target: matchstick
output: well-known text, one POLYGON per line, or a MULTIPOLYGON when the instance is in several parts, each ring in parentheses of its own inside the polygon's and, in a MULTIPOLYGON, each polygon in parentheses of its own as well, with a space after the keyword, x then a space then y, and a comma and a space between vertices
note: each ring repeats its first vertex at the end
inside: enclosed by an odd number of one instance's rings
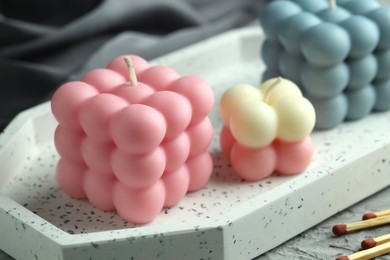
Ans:
POLYGON ((342 235, 350 232, 369 228, 387 224, 390 224, 390 216, 382 216, 384 217, 379 217, 361 221, 356 222, 347 224, 340 224, 334 225, 332 230, 335 235, 342 235))
POLYGON ((371 248, 366 250, 360 251, 348 256, 341 256, 336 258, 336 260, 366 260, 374 258, 385 254, 390 253, 390 242, 389 242, 371 248))
POLYGON ((369 238, 362 241, 361 243, 361 247, 364 249, 366 249, 374 247, 385 243, 390 242, 390 234, 387 234, 385 235, 373 238, 369 238))
POLYGON ((389 210, 385 210, 376 212, 372 212, 364 214, 362 218, 364 220, 375 218, 379 217, 388 216, 390 215, 390 208, 389 210))

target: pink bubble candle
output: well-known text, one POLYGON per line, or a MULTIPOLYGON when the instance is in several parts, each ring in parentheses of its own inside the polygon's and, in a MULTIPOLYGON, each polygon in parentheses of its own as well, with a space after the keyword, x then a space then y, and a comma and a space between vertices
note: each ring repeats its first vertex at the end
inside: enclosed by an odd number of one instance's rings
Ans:
POLYGON ((169 67, 161 66, 151 66, 143 59, 136 55, 116 57, 106 67, 90 71, 79 81, 64 83, 55 93, 52 98, 52 111, 58 123, 54 139, 56 148, 60 156, 56 172, 58 183, 65 193, 74 198, 86 198, 96 207, 103 210, 116 210, 120 216, 132 223, 147 223, 153 220, 164 207, 171 207, 178 203, 186 193, 201 189, 208 181, 212 172, 212 160, 208 150, 212 137, 212 126, 208 116, 214 102, 214 94, 208 83, 196 76, 181 76, 169 67))
POLYGON ((311 103, 303 97, 299 88, 291 81, 281 78, 274 78, 265 82, 258 88, 251 85, 243 84, 236 85, 227 90, 223 95, 220 102, 220 115, 224 123, 220 137, 222 151, 229 159, 235 172, 242 178, 249 181, 256 181, 266 178, 276 171, 282 174, 290 175, 297 174, 305 170, 311 161, 313 153, 313 144, 309 135, 315 125, 315 112, 311 103))

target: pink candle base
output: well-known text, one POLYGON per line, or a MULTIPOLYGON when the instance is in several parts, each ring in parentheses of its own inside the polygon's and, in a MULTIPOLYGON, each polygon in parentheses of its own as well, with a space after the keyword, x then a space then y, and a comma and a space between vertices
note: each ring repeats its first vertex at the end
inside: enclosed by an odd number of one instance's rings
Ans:
POLYGON ((301 173, 307 168, 311 161, 314 151, 314 146, 309 135, 300 141, 288 142, 276 139, 270 144, 260 148, 249 148, 237 143, 229 128, 225 126, 221 131, 220 140, 222 150, 224 154, 231 162, 235 173, 243 179, 249 181, 259 181, 269 176, 273 173, 276 172, 283 175, 293 175, 301 173))
POLYGON ((135 73, 139 82, 135 87, 129 83, 129 75, 123 55, 112 60, 106 68, 93 70, 86 74, 81 81, 65 83, 57 90, 52 99, 52 111, 59 124, 55 136, 55 146, 61 158, 57 166, 57 179, 60 186, 69 196, 79 199, 86 198, 96 207, 103 210, 115 210, 126 220, 133 223, 147 223, 153 220, 164 207, 171 207, 179 203, 186 193, 198 190, 205 186, 212 174, 212 160, 207 150, 212 138, 212 126, 208 117, 214 102, 214 95, 210 86, 200 78, 192 76, 181 77, 170 68, 161 66, 151 67, 143 58, 132 56, 135 73))

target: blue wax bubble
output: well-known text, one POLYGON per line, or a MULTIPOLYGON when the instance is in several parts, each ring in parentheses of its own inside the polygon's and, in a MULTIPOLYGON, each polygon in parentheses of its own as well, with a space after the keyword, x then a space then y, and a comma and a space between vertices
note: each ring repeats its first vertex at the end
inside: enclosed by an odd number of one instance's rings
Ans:
POLYGON ((277 77, 282 76, 280 72, 278 70, 266 69, 261 76, 261 82, 263 82, 269 79, 277 77))
POLYGON ((332 23, 324 22, 320 24, 311 28, 303 34, 302 38, 301 47, 302 52, 305 58, 311 63, 316 66, 323 67, 335 65, 340 63, 346 58, 350 51, 351 47, 351 42, 350 38, 348 34, 344 29, 337 25, 332 23))
POLYGON ((386 81, 382 81, 376 82, 374 83, 374 87, 376 95, 376 101, 374 106, 374 110, 377 111, 385 111, 390 110, 390 80, 384 80, 386 81))
POLYGON ((348 102, 344 94, 340 94, 328 99, 317 99, 307 96, 313 105, 316 113, 316 118, 315 129, 331 129, 341 124, 345 119, 347 112, 348 106, 348 102))
POLYGON ((378 64, 378 70, 375 79, 378 80, 383 80, 390 79, 390 49, 387 50, 375 52, 375 56, 377 60, 378 64))
POLYGON ((338 6, 334 9, 328 8, 321 11, 318 14, 317 13, 318 17, 327 22, 336 23, 338 23, 350 17, 351 17, 351 13, 343 8, 338 6))
POLYGON ((281 0, 279 1, 273 1, 268 4, 264 7, 260 13, 260 18, 259 16, 260 23, 263 29, 265 34, 269 40, 274 41, 278 41, 278 34, 277 29, 280 22, 289 17, 302 11, 302 10, 296 3, 289 1, 281 0))
POLYGON ((350 76, 348 85, 346 89, 354 89, 361 88, 369 84, 375 77, 377 73, 378 69, 378 64, 377 60, 373 54, 369 54, 361 58, 355 59, 348 59, 347 64, 349 67, 350 76))
POLYGON ((302 56, 298 56, 289 54, 286 50, 280 55, 279 64, 279 70, 284 78, 286 78, 292 81, 297 85, 301 85, 300 76, 304 62, 305 62, 302 56))
POLYGON ((359 15, 363 15, 380 7, 381 5, 377 1, 373 0, 352 0, 354 1, 349 1, 342 3, 337 2, 346 9, 350 11, 351 13, 359 15))
POLYGON ((272 69, 277 69, 278 67, 278 63, 280 55, 280 54, 283 50, 282 46, 278 43, 270 42, 269 40, 265 40, 262 45, 261 50, 261 56, 263 61, 267 67, 267 68, 272 69))
POLYGON ((348 102, 348 109, 346 117, 347 120, 357 120, 362 118, 366 116, 371 112, 374 107, 376 99, 376 94, 374 89, 372 85, 368 85, 362 88, 348 91, 345 92, 348 102))
POLYGON ((343 63, 333 66, 322 68, 313 66, 309 63, 305 63, 302 68, 301 79, 303 88, 312 96, 316 98, 329 98, 339 94, 345 89, 348 83, 349 79, 349 70, 347 65, 343 63))
POLYGON ((296 3, 304 10, 308 12, 315 13, 319 12, 319 11, 329 7, 329 3, 328 5, 327 1, 321 0, 292 0, 296 3))
POLYGON ((390 7, 386 6, 382 6, 367 14, 368 18, 375 22, 379 29, 380 35, 380 37, 378 45, 378 49, 382 50, 390 48, 390 7))
POLYGON ((361 57, 367 55, 373 51, 379 43, 379 39, 380 35, 378 26, 371 20, 363 16, 358 15, 354 15, 340 23, 340 26, 344 28, 348 32, 351 39, 352 47, 351 45, 350 57, 354 57, 356 58, 361 57))
POLYGON ((279 39, 285 49, 287 49, 291 54, 299 55, 301 52, 300 48, 301 38, 304 32, 305 32, 310 28, 321 23, 320 19, 311 13, 306 12, 302 12, 292 16, 288 18, 281 22, 278 29, 279 33, 279 39))

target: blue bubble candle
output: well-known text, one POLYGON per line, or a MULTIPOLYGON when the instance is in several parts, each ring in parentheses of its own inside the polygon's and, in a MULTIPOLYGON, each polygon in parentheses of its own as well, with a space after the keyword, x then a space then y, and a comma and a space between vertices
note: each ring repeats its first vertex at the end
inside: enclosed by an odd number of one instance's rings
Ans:
POLYGON ((316 120, 316 129, 328 129, 336 127, 346 120, 357 120, 363 118, 373 111, 390 111, 390 7, 383 6, 376 0, 309 0, 274 0, 265 6, 260 15, 260 22, 266 37, 261 49, 261 56, 267 68, 263 75, 263 82, 271 77, 281 76, 291 80, 301 87, 302 91, 315 107, 317 119, 316 120))

